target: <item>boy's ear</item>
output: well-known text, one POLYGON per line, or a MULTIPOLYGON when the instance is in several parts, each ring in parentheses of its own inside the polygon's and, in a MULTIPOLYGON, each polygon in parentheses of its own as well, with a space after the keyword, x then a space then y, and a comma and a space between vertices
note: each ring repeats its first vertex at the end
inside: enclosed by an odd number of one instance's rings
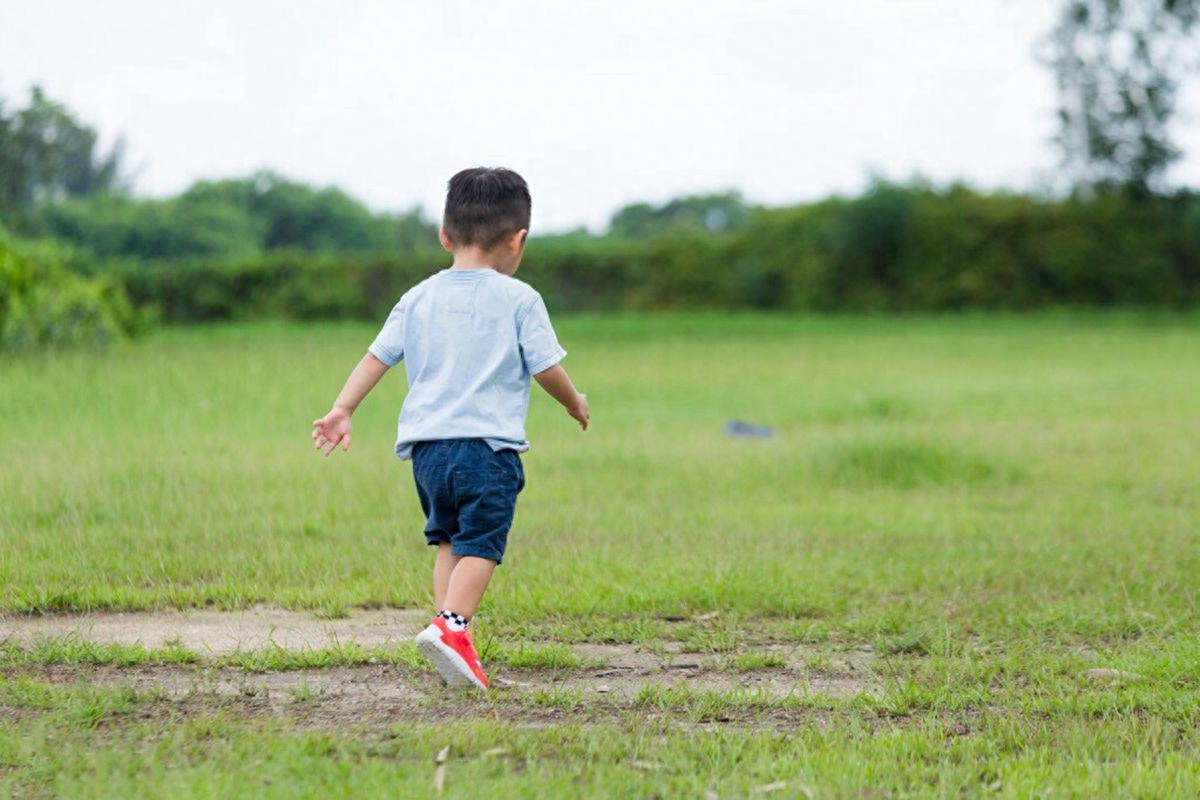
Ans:
POLYGON ((521 229, 514 233, 510 240, 509 245, 511 252, 516 253, 521 252, 528 238, 528 229, 521 229))
POLYGON ((453 251, 453 244, 446 233, 444 227, 439 227, 438 235, 440 243, 445 250, 449 251, 453 251))

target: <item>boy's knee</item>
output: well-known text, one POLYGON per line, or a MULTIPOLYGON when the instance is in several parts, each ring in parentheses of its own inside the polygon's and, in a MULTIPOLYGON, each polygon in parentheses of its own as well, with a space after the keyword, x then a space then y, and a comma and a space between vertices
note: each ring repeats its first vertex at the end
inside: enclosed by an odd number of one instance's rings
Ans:
POLYGON ((501 565, 504 549, 503 543, 499 547, 488 545, 482 545, 471 543, 460 546, 458 543, 452 543, 452 551, 454 556, 462 558, 474 557, 490 561, 497 565, 501 565))

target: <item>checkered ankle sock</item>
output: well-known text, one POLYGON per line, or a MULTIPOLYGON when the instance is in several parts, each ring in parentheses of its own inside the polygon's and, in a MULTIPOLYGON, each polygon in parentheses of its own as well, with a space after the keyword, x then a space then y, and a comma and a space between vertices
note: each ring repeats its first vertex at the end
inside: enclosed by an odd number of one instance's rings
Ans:
POLYGON ((436 616, 440 617, 446 620, 447 627, 451 630, 456 631, 464 630, 468 627, 470 620, 450 610, 441 610, 436 616))

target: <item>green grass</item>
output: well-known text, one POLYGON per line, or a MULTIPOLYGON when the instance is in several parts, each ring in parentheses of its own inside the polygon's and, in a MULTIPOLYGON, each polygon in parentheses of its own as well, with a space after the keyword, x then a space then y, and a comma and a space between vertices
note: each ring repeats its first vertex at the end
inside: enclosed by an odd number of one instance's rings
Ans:
MULTIPOLYGON (((474 719, 334 731, 297 727, 281 716, 245 717, 235 701, 198 707, 184 717, 162 696, 131 691, 0 678, 0 699, 23 720, 0 728, 0 789, 24 796, 113 797, 422 797, 432 795, 435 753, 449 745, 445 797, 695 797, 710 789, 724 797, 749 795, 755 787, 787 781, 786 797, 904 796, 935 797, 1189 797, 1200 791, 1194 709, 1191 726, 1149 715, 1115 710, 1090 714, 988 707, 968 717, 893 717, 864 712, 802 713, 802 699, 773 704, 749 692, 725 698, 683 690, 646 692, 624 713, 598 724, 561 723, 549 728, 534 728, 481 715, 474 719), (760 714, 796 712, 783 726, 758 730, 712 723, 731 705, 760 714)), ((553 713, 570 713, 583 700, 564 690, 538 698, 553 713)), ((322 702, 319 693, 298 690, 293 701, 306 707, 322 702)))
MULTIPOLYGON (((428 792, 435 741, 455 742, 447 796, 467 796, 466 780, 485 781, 492 796, 739 795, 778 779, 807 783, 823 797, 874 791, 905 796, 1189 796, 1197 791, 1200 534, 1200 316, 1060 313, 1028 316, 804 317, 705 314, 565 318, 558 323, 572 375, 592 400, 593 427, 584 435, 535 388, 524 491, 509 550, 477 623, 486 661, 527 669, 576 670, 590 666, 564 645, 581 642, 631 642, 664 654, 666 641, 739 675, 783 666, 765 645, 812 645, 797 657, 814 675, 832 667, 840 650, 871 649, 876 690, 844 698, 691 692, 651 686, 631 704, 557 688, 534 699, 561 727, 541 732, 487 717, 495 708, 469 704, 451 725, 411 724, 386 735, 304 731, 285 721, 175 713, 154 727, 119 709, 159 703, 144 697, 90 713, 86 694, 23 707, 8 688, 0 704, 16 719, 0 729, 0 779, 27 788, 48 781, 67 796, 143 784, 142 794, 273 794, 281 796, 428 792), (773 439, 728 439, 723 425, 734 418, 775 427, 773 439), (1086 677, 1096 667, 1137 676, 1113 681, 1086 677), (692 729, 731 718, 737 731, 692 729), (511 756, 482 756, 501 744, 511 756)), ((430 562, 409 470, 389 452, 404 379, 391 374, 355 417, 355 450, 323 460, 310 451, 309 422, 324 411, 375 330, 363 325, 242 324, 205 329, 170 329, 118 351, 0 360, 0 398, 11 443, 0 464, 0 609, 21 613, 271 603, 338 617, 359 606, 427 607, 430 562)), ((0 650, 5 669, 35 670, 46 664, 196 664, 182 647, 152 652, 75 641, 0 650)), ((374 653, 348 646, 325 651, 240 653, 225 663, 254 671, 416 659, 414 652, 374 653)))
MULTIPOLYGON (((734 317, 578 318, 559 324, 573 374, 594 400, 595 427, 582 435, 547 398, 535 396, 528 429, 534 443, 510 551, 483 615, 506 634, 528 624, 565 628, 710 609, 817 620, 862 638, 900 634, 948 619, 958 635, 1119 636, 1189 624, 1196 612, 1190 577, 1199 565, 1191 476, 1200 471, 1200 330, 1195 317, 1095 316, 930 319, 734 317), (728 439, 722 425, 734 417, 776 426, 778 436, 766 441, 728 439)), ((389 454, 403 377, 392 374, 358 414, 355 452, 324 460, 309 451, 308 422, 325 408, 372 331, 363 326, 249 325, 164 331, 142 345, 110 353, 3 361, 0 400, 20 441, 0 463, 0 608, 30 612, 266 602, 336 614, 360 605, 426 606, 429 562, 408 468, 389 454)), ((628 636, 655 639, 660 630, 649 626, 628 636)))

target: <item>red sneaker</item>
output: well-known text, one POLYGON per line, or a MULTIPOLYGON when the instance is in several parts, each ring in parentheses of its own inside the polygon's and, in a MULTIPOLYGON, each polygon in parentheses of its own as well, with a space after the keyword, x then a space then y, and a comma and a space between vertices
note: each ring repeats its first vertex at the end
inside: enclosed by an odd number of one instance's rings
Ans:
POLYGON ((415 643, 424 655, 429 659, 446 682, 452 686, 472 684, 481 689, 488 689, 488 682, 467 630, 451 631, 443 617, 434 617, 430 625, 415 637, 415 643))

